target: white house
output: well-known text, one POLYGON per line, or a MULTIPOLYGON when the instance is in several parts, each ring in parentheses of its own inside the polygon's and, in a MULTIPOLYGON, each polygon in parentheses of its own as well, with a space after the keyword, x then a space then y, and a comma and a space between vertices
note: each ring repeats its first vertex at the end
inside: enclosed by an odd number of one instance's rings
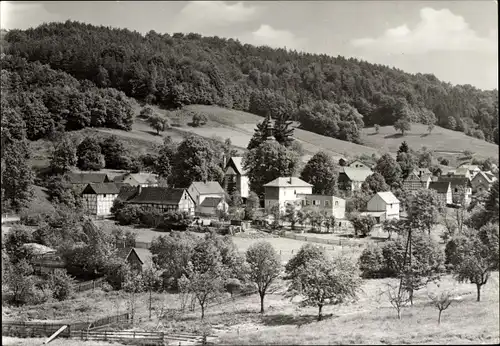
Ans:
POLYGON ((283 209, 286 207, 286 203, 294 203, 301 199, 300 195, 308 194, 312 194, 312 185, 296 177, 280 177, 264 185, 265 193, 265 208, 269 209, 278 204, 283 209))
POLYGON ((235 190, 239 192, 240 196, 244 199, 248 198, 249 192, 249 180, 247 175, 243 168, 242 161, 243 157, 231 157, 228 162, 226 166, 224 182, 224 187, 227 192, 230 193, 235 190))
POLYGON ((367 212, 366 214, 374 216, 377 222, 381 222, 385 220, 394 219, 399 219, 400 209, 400 202, 392 192, 388 191, 386 192, 378 192, 368 201, 367 206, 367 212))
POLYGON ((471 181, 472 189, 472 194, 474 194, 490 190, 491 186, 497 179, 493 174, 487 172, 479 171, 481 172, 477 173, 471 181))
POLYGON ((226 193, 217 181, 209 181, 207 182, 193 182, 188 189, 188 192, 193 199, 195 203, 196 207, 196 212, 199 212, 199 208, 205 198, 211 197, 225 199, 226 193))
POLYGON ((86 186, 83 191, 82 196, 84 207, 90 215, 103 216, 110 215, 111 211, 110 210, 112 206, 114 201, 117 197, 120 191, 120 188, 125 184, 119 183, 91 183, 86 186))
POLYGON ((348 167, 362 169, 366 169, 371 170, 371 167, 370 167, 366 164, 359 160, 356 160, 352 162, 348 165, 348 167))
POLYGON ((345 219, 345 209, 346 203, 345 199, 333 196, 326 195, 308 194, 297 194, 297 197, 300 204, 301 209, 306 210, 310 210, 315 209, 321 212, 323 212, 328 216, 333 216, 337 219, 345 219))
POLYGON ((338 186, 340 190, 348 191, 353 192, 361 189, 362 184, 368 176, 372 175, 374 173, 368 168, 361 168, 343 167, 339 173, 338 180, 338 186))
POLYGON ((448 182, 438 181, 434 181, 429 184, 429 189, 431 190, 435 190, 438 196, 438 197, 445 205, 453 203, 452 194, 451 184, 448 180, 448 182))
POLYGON ((223 199, 225 198, 215 197, 206 197, 200 205, 199 204, 198 211, 199 215, 210 216, 216 216, 218 211, 222 211, 227 212, 229 208, 229 207, 228 203, 223 199))

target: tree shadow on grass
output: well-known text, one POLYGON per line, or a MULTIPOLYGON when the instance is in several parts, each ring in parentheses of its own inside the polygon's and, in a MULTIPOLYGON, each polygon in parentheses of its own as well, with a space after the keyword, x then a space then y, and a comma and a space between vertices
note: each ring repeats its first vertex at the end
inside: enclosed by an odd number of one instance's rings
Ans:
POLYGON ((384 136, 385 139, 392 138, 399 138, 403 137, 403 134, 399 133, 394 133, 396 134, 392 134, 384 136))
POLYGON ((425 133, 420 136, 421 138, 429 136, 429 134, 427 133, 425 133))
POLYGON ((153 136, 157 136, 156 137, 161 135, 161 133, 159 134, 158 135, 156 131, 142 130, 141 131, 141 132, 146 133, 153 136))
MULTIPOLYGON (((298 326, 311 323, 313 322, 317 322, 318 316, 316 315, 301 315, 297 316, 281 314, 274 315, 266 315, 262 316, 262 323, 267 326, 292 325, 296 325, 298 326)), ((323 316, 322 320, 328 319, 333 317, 333 314, 327 314, 323 316)))
POLYGON ((373 136, 379 134, 376 132, 371 132, 373 133, 368 133, 367 136, 373 136))

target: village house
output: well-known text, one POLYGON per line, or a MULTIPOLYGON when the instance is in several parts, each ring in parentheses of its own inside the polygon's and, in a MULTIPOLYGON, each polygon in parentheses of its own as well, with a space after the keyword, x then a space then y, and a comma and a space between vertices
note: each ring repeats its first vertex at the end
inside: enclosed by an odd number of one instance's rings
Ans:
POLYGON ((140 248, 136 248, 126 247, 127 248, 122 248, 118 250, 117 256, 127 262, 132 270, 137 272, 141 272, 149 267, 153 264, 153 255, 149 249, 140 248))
POLYGON ((90 183, 83 190, 81 195, 83 200, 84 208, 88 214, 96 216, 106 216, 111 214, 111 208, 120 191, 121 187, 125 184, 121 183, 90 183))
POLYGON ((458 175, 463 174, 460 172, 464 172, 468 170, 470 179, 475 178, 473 177, 481 171, 481 169, 478 165, 464 164, 463 164, 459 166, 456 171, 455 174, 458 175))
POLYGON ((158 182, 157 175, 152 173, 146 173, 127 173, 114 177, 113 182, 120 183, 125 183, 131 186, 154 187, 158 186, 158 182))
POLYGON ((471 181, 467 177, 463 176, 441 176, 437 181, 446 182, 450 182, 451 186, 452 194, 452 203, 460 204, 463 202, 466 206, 471 202, 472 188, 471 181))
POLYGON ((201 216, 217 216, 219 212, 228 212, 229 208, 228 204, 224 198, 216 197, 206 197, 200 205, 198 209, 197 214, 201 216))
POLYGON ((163 213, 169 211, 178 211, 187 213, 189 215, 194 216, 195 212, 195 202, 187 190, 187 189, 178 188, 156 187, 146 187, 136 186, 138 187, 132 188, 124 187, 120 192, 118 199, 124 203, 127 204, 153 208, 163 213))
POLYGON ((370 169, 362 168, 343 167, 339 173, 338 180, 338 187, 340 190, 353 192, 361 189, 361 185, 366 179, 369 176, 374 173, 370 169))
POLYGON ((408 191, 417 191, 421 189, 428 189, 429 184, 432 180, 432 173, 426 168, 424 169, 416 169, 410 173, 408 177, 404 180, 403 184, 403 188, 408 191))
POLYGON ((217 181, 208 181, 206 182, 194 182, 189 186, 188 191, 195 203, 195 208, 197 213, 200 212, 200 206, 204 199, 210 197, 217 198, 225 200, 226 196, 226 192, 224 190, 217 181))
POLYGON ((351 168, 366 169, 371 170, 371 167, 370 167, 366 164, 359 160, 356 160, 352 162, 347 166, 351 168))
POLYGON ((26 243, 21 246, 32 256, 29 256, 29 262, 32 266, 35 274, 39 274, 44 275, 49 274, 56 271, 61 271, 66 272, 66 263, 62 256, 56 252, 56 250, 46 246, 40 244, 34 243, 26 243))
POLYGON ((249 195, 249 180, 247 175, 243 168, 242 161, 243 157, 231 157, 228 162, 226 166, 224 181, 224 188, 230 195, 233 191, 237 190, 244 202, 245 202, 249 195))
POLYGON ((442 202, 443 204, 448 205, 452 203, 453 201, 452 196, 451 183, 449 182, 438 181, 434 181, 429 184, 429 189, 431 190, 435 190, 437 193, 438 197, 442 202))
POLYGON ((328 216, 333 216, 337 219, 345 219, 345 211, 346 201, 343 199, 338 197, 326 195, 310 194, 297 194, 297 199, 300 204, 300 209, 305 210, 318 210, 319 212, 323 212, 328 216))
POLYGON ((400 215, 400 202, 392 192, 388 191, 386 192, 379 192, 374 195, 367 203, 366 212, 362 213, 364 215, 369 215, 375 218, 377 223, 383 222, 385 220, 395 219, 399 219, 400 215))
POLYGON ((69 181, 78 193, 81 193, 88 184, 107 183, 111 181, 106 173, 88 172, 70 172, 66 174, 69 179, 69 181))
POLYGON ((269 210, 271 208, 275 205, 277 205, 284 210, 287 203, 294 203, 300 199, 299 195, 312 194, 312 185, 296 177, 279 177, 264 185, 265 193, 265 208, 269 210))
POLYGON ((475 175, 471 181, 472 193, 473 195, 477 193, 480 193, 484 191, 489 191, 491 187, 491 186, 497 179, 492 173, 480 171, 480 172, 475 175))

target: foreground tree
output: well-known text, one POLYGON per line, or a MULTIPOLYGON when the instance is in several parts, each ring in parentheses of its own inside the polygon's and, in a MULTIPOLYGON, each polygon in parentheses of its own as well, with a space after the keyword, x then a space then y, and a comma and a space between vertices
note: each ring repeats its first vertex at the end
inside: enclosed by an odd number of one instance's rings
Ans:
POLYGON ((424 189, 418 191, 410 198, 408 212, 408 219, 410 227, 427 231, 429 236, 433 226, 437 223, 440 212, 445 208, 442 201, 435 190, 422 190, 424 189))
MULTIPOLYGON (((481 289, 488 281, 491 271, 498 267, 499 258, 498 257, 498 250, 492 250, 487 242, 486 244, 477 232, 469 231, 462 239, 462 241, 457 241, 454 257, 452 261, 454 276, 460 282, 469 282, 476 285, 477 291, 477 301, 481 300, 481 289)), ((496 239, 498 240, 498 227, 496 239)), ((498 248, 498 242, 494 245, 498 248)))
POLYGON ((321 259, 312 259, 305 264, 295 275, 292 279, 292 283, 288 291, 288 295, 295 296, 299 295, 305 298, 300 303, 305 306, 318 306, 318 321, 322 321, 322 310, 325 305, 335 305, 343 302, 349 299, 355 299, 361 283, 356 267, 350 260, 341 257, 331 260, 325 257, 321 259))
POLYGON ((260 312, 264 314, 264 298, 271 285, 279 276, 281 272, 281 265, 279 256, 271 244, 267 242, 259 242, 253 245, 246 251, 246 260, 249 266, 249 279, 257 285, 259 296, 260 296, 261 306, 260 312))
POLYGON ((338 171, 337 165, 329 154, 320 151, 315 154, 306 164, 301 174, 301 179, 313 185, 313 193, 318 194, 331 195, 335 194, 338 171))
POLYGON ((303 270, 307 263, 313 260, 322 260, 326 258, 326 255, 323 249, 317 245, 307 243, 302 245, 297 254, 290 259, 285 266, 285 279, 290 280, 297 276, 303 270))

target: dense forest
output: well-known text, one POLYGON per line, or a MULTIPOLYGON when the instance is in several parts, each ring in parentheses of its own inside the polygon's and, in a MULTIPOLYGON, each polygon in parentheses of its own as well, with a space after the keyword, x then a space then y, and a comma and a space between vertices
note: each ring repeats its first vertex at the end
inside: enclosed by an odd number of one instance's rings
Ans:
POLYGON ((134 115, 130 99, 123 93, 112 88, 98 88, 91 82, 87 80, 79 81, 67 73, 53 70, 48 65, 43 65, 39 62, 28 62, 23 58, 8 55, 2 57, 1 87, 2 131, 22 124, 25 129, 27 139, 32 140, 43 138, 52 138, 65 131, 77 130, 87 127, 106 127, 127 130, 131 129, 134 115))
MULTIPOLYGON (((128 96, 167 108, 175 108, 190 104, 212 104, 274 117, 287 113, 300 122, 303 129, 345 140, 359 142, 360 129, 365 126, 390 125, 403 118, 411 122, 432 123, 498 144, 498 90, 483 91, 468 85, 455 86, 439 81, 435 76, 427 74, 409 74, 397 69, 349 58, 303 53, 290 50, 242 44, 238 40, 203 36, 193 33, 161 34, 151 31, 145 35, 125 29, 116 29, 68 21, 64 23, 44 24, 34 29, 10 31, 4 34, 3 52, 14 57, 49 65, 52 69, 66 72, 96 93, 112 93, 87 86, 94 84, 99 88, 116 88, 128 96)), ((72 128, 81 126, 81 120, 69 120, 66 126, 72 128)), ((16 68, 9 67, 9 72, 14 73, 16 68)))

